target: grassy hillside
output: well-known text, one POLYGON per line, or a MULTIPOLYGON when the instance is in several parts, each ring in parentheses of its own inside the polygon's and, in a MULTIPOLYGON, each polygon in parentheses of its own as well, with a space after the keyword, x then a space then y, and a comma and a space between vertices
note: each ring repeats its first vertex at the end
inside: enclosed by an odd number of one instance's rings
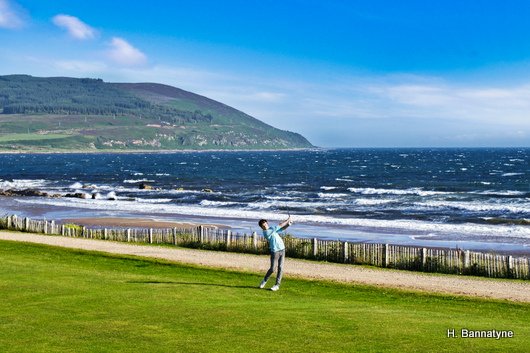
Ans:
POLYGON ((530 345, 530 305, 435 295, 419 294, 371 287, 285 278, 281 290, 273 292, 256 288, 263 275, 221 271, 167 263, 158 261, 2 241, 0 245, 0 287, 0 345, 2 352, 304 352, 525 352, 530 345), (516 336, 499 340, 483 338, 474 339, 447 338, 447 329, 512 330, 516 336))
POLYGON ((305 148, 313 146, 299 134, 277 129, 235 109, 210 99, 170 86, 152 83, 127 84, 123 83, 106 83, 99 79, 53 78, 41 78, 24 75, 0 76, 0 149, 5 150, 117 150, 212 149, 305 148))

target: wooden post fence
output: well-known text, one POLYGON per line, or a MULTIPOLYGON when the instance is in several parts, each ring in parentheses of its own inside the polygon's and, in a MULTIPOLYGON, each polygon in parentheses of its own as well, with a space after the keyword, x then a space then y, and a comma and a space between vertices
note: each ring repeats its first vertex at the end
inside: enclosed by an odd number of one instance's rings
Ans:
MULTIPOLYGON (((358 243, 334 240, 320 240, 316 238, 291 238, 285 241, 287 252, 290 256, 336 262, 363 264, 400 269, 463 274, 522 279, 530 279, 530 257, 515 257, 511 255, 500 255, 450 249, 442 249, 384 244, 358 243)), ((84 227, 72 227, 61 224, 56 226, 55 221, 33 220, 27 217, 22 218, 12 215, 0 219, 0 228, 30 232, 68 236, 132 242, 161 243, 185 246, 194 246, 198 243, 203 246, 234 251, 253 252, 263 253, 262 241, 256 232, 241 235, 228 230, 216 230, 201 226, 191 229, 170 228, 166 229, 110 229, 91 229, 84 227)))

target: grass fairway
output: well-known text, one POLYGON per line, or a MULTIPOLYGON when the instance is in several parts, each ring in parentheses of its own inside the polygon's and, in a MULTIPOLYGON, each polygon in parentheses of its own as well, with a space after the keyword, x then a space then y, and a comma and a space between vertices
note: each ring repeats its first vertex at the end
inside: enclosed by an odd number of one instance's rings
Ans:
POLYGON ((133 258, 4 241, 0 241, 0 351, 5 352, 355 352, 360 351, 385 352, 525 352, 530 346, 530 305, 410 293, 362 286, 290 279, 286 278, 280 292, 272 292, 255 288, 261 279, 260 275, 213 270, 133 258), (478 330, 513 330, 516 337, 497 340, 490 338, 447 338, 447 330, 463 328, 478 330))
POLYGON ((8 142, 25 141, 33 141, 54 140, 59 140, 59 139, 72 137, 72 135, 62 134, 8 134, 4 135, 0 135, 0 143, 8 142))

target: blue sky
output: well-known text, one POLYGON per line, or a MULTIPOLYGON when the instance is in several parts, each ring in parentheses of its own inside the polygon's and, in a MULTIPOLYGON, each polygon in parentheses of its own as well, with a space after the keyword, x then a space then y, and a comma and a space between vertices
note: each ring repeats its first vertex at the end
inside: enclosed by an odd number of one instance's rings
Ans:
POLYGON ((114 82, 160 82, 198 93, 230 105, 274 126, 302 133, 315 145, 326 147, 485 147, 530 146, 530 1, 314 1, 310 0, 258 1, 172 1, 0 0, 0 74, 24 73, 39 76, 95 77, 114 82))

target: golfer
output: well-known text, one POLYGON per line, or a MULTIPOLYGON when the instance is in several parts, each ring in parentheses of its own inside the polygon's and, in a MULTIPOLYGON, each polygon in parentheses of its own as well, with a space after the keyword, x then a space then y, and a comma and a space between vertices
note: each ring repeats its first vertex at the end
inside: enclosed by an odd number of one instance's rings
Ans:
POLYGON ((273 291, 279 290, 281 282, 283 266, 285 255, 285 246, 283 241, 279 234, 281 232, 290 226, 292 222, 289 215, 289 218, 278 225, 274 227, 269 227, 267 220, 261 219, 258 223, 263 232, 263 236, 268 240, 271 254, 270 259, 270 267, 261 283, 260 282, 259 288, 264 288, 270 276, 275 272, 276 263, 278 266, 278 271, 275 285, 270 289, 273 291))

